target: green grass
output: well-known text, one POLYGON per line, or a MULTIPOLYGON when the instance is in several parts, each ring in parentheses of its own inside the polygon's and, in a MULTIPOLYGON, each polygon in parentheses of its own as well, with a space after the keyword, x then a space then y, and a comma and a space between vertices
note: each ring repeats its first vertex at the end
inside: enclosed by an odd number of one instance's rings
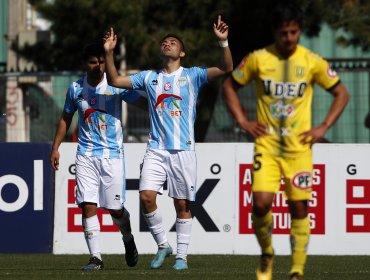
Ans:
MULTIPOLYGON (((66 279, 70 280, 89 279, 125 280, 136 279, 144 280, 184 279, 199 279, 203 280, 212 279, 255 279, 254 271, 259 259, 257 256, 215 255, 189 255, 189 270, 178 272, 171 269, 175 260, 173 256, 166 260, 162 268, 157 270, 150 270, 149 265, 153 255, 141 255, 138 264, 135 268, 129 268, 125 265, 123 255, 103 255, 105 267, 104 271, 86 272, 81 272, 80 267, 88 262, 88 255, 63 255, 31 254, 27 255, 15 254, 0 254, 0 279, 39 279, 66 279)), ((304 279, 325 280, 366 280, 370 279, 370 256, 309 256, 304 279)), ((288 272, 290 264, 290 256, 276 256, 273 280, 288 279, 288 272)))

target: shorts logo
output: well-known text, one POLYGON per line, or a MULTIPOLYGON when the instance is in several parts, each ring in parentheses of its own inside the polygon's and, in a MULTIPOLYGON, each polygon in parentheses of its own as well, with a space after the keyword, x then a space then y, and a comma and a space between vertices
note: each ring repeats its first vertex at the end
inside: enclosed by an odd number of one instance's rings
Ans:
POLYGON ((291 180, 291 182, 293 186, 302 190, 306 190, 311 188, 312 186, 312 177, 310 172, 304 171, 303 172, 297 173, 291 180))
POLYGON ((120 200, 121 196, 119 195, 115 195, 114 201, 115 200, 120 200))

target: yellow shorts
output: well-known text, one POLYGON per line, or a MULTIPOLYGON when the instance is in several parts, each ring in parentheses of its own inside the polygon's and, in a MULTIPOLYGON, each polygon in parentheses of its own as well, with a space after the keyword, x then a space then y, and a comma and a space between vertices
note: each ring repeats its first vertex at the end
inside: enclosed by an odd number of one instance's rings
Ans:
POLYGON ((280 188, 282 176, 285 184, 285 194, 288 199, 293 201, 308 200, 311 198, 312 184, 312 172, 313 168, 311 151, 291 158, 274 156, 267 154, 256 152, 254 156, 253 171, 252 192, 270 192, 277 193, 280 188))

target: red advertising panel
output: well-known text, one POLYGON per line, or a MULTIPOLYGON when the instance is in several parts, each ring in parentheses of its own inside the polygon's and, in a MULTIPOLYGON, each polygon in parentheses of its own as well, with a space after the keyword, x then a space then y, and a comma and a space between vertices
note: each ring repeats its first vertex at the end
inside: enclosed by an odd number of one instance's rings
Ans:
MULTIPOLYGON (((311 232, 313 234, 325 234, 325 165, 321 164, 315 164, 313 172, 313 186, 312 197, 309 203, 309 212, 311 232)), ((251 190, 252 180, 252 164, 239 164, 239 234, 254 234, 251 217, 252 211, 252 194, 251 190)), ((276 195, 274 200, 272 209, 273 213, 274 234, 290 234, 290 223, 291 221, 287 201, 284 195, 284 182, 282 179, 280 190, 276 195)))

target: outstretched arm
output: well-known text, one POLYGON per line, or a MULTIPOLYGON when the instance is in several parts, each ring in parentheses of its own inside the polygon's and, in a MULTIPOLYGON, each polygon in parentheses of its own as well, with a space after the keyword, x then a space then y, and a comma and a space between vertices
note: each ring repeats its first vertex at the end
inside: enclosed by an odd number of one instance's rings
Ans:
POLYGON ((131 79, 127 76, 120 76, 118 73, 114 63, 114 49, 116 45, 117 41, 117 36, 114 32, 113 28, 112 26, 108 32, 107 31, 103 39, 105 52, 106 68, 106 69, 108 84, 113 86, 116 87, 128 89, 132 89, 131 79))
POLYGON ((208 68, 208 79, 210 80, 218 77, 224 75, 224 74, 233 70, 233 62, 231 53, 230 49, 228 45, 228 29, 229 29, 227 24, 221 20, 221 14, 218 17, 217 23, 214 23, 213 29, 214 33, 218 40, 220 45, 221 53, 221 58, 219 66, 208 68))
POLYGON ((301 134, 302 138, 301 143, 303 144, 310 143, 314 143, 320 141, 325 135, 327 131, 335 122, 339 117, 347 104, 349 99, 349 95, 347 90, 345 86, 340 82, 331 92, 335 98, 324 121, 318 126, 313 128, 310 130, 301 134))

